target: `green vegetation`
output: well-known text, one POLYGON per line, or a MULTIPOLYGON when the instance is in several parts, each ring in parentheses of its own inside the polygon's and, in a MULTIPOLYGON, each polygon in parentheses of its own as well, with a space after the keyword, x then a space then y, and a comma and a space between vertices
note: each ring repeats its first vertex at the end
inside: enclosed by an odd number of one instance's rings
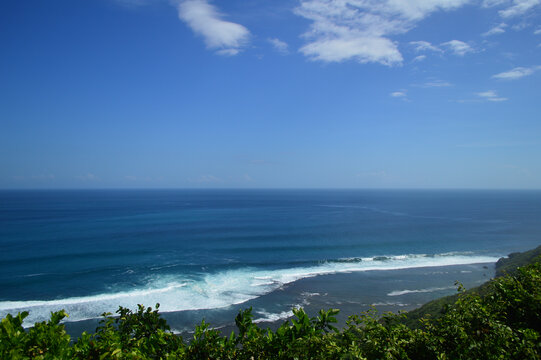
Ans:
MULTIPOLYGON (((446 308, 456 302, 459 295, 455 294, 437 299, 429 302, 420 307, 409 312, 406 318, 401 321, 411 328, 420 328, 422 324, 420 320, 425 318, 436 319, 442 316, 446 308)), ((523 252, 511 253, 507 258, 501 258, 496 262, 495 267, 496 277, 500 277, 506 274, 514 274, 518 268, 531 264, 540 259, 541 255, 541 245, 535 249, 523 252)), ((483 297, 487 295, 491 290, 491 281, 466 291, 467 294, 476 294, 483 297)))
POLYGON ((502 276, 506 274, 511 274, 515 272, 519 267, 535 262, 535 260, 541 256, 541 246, 529 251, 512 253, 506 258, 501 258, 497 261, 496 266, 496 277, 502 276))
POLYGON ((439 309, 439 318, 420 319, 420 326, 413 328, 403 323, 408 314, 386 313, 379 317, 375 309, 350 317, 344 329, 334 327, 338 310, 321 310, 317 316, 310 318, 302 309, 294 310, 295 319, 285 323, 275 331, 260 329, 253 321, 251 309, 240 311, 235 320, 238 331, 226 337, 203 321, 195 330, 193 337, 187 341, 171 332, 165 320, 159 316, 158 310, 140 306, 136 312, 120 307, 116 316, 105 314, 94 334, 85 333, 72 344, 60 321, 68 315, 61 311, 52 314, 48 322, 38 323, 26 332, 21 325, 28 313, 2 318, 0 329, 0 359, 417 359, 541 359, 541 263, 535 262, 487 283, 483 296, 476 292, 466 292, 460 287, 454 302, 439 309))

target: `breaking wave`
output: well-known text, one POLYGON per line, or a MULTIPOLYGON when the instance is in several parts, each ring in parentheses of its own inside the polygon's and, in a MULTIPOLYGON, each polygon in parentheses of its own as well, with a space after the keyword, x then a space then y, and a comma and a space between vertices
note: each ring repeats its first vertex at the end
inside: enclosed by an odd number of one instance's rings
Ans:
MULTIPOLYGON (((434 255, 420 254, 395 255, 357 258, 336 259, 305 266, 270 270, 254 268, 244 268, 206 274, 195 280, 182 274, 174 275, 161 275, 150 281, 146 287, 127 291, 80 297, 73 297, 54 300, 0 301, 0 317, 27 310, 31 314, 26 318, 25 325, 29 326, 36 322, 48 319, 51 311, 66 310, 70 316, 66 321, 76 321, 97 318, 104 312, 114 312, 121 306, 135 309, 137 304, 152 305, 160 302, 160 311, 165 312, 222 308, 242 303, 269 293, 297 280, 322 275, 353 272, 394 270, 424 267, 471 264, 478 263, 491 263, 497 261, 497 257, 474 255, 470 253, 447 253, 434 255)), ((437 291, 429 289, 395 291, 387 295, 396 296, 412 292, 437 291)), ((281 313, 273 316, 265 314, 259 321, 264 321, 289 315, 289 313, 281 313)))
MULTIPOLYGON (((260 311, 256 312, 263 317, 258 318, 253 321, 255 323, 269 323, 280 321, 284 321, 294 316, 293 312, 294 311, 290 310, 289 311, 285 311, 277 313, 271 313, 264 311, 260 311)), ((301 306, 297 306, 294 308, 298 308, 301 306)))
POLYGON ((427 293, 446 290, 453 289, 455 289, 455 287, 435 287, 433 288, 422 289, 406 290, 401 290, 393 291, 387 294, 387 296, 399 296, 407 294, 416 293, 427 293))

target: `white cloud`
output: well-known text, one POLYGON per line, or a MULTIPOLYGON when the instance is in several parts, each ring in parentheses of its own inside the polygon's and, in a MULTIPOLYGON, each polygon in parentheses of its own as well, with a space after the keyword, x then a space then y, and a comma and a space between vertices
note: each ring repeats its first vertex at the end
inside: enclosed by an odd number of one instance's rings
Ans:
POLYGON ((387 65, 394 65, 402 62, 402 57, 395 44, 388 39, 380 37, 352 37, 350 38, 322 39, 310 43, 302 47, 300 50, 303 54, 315 60, 320 60, 326 62, 339 62, 350 59, 354 59, 361 63, 375 62, 387 65))
POLYGON ((442 52, 442 50, 436 46, 432 45, 430 42, 424 41, 413 41, 408 44, 415 46, 415 51, 419 52, 424 51, 428 51, 426 50, 437 52, 442 52))
POLYGON ((391 97, 403 98, 407 96, 406 92, 404 91, 395 91, 390 94, 391 97))
POLYGON ((283 54, 287 54, 288 52, 288 44, 276 38, 269 38, 268 40, 273 46, 277 51, 283 54))
POLYGON ((426 55, 418 55, 420 56, 416 56, 413 60, 414 61, 421 61, 426 59, 426 55))
POLYGON ((496 79, 509 80, 519 79, 520 78, 531 75, 536 71, 541 69, 541 66, 535 66, 531 67, 517 67, 510 70, 506 72, 499 73, 495 75, 491 76, 496 79))
POLYGON ((508 100, 507 98, 501 97, 493 90, 487 90, 489 91, 481 92, 477 93, 476 95, 488 101, 495 102, 499 102, 508 100))
MULTIPOLYGON (((413 20, 421 20, 433 12, 441 10, 453 10, 471 1, 468 0, 407 0, 409 1, 401 0, 394 0, 378 1, 372 1, 372 5, 378 4, 380 11, 401 16, 413 20)), ((356 3, 363 3, 364 1, 353 1, 356 3)))
POLYGON ((485 37, 500 34, 505 33, 505 29, 507 26, 508 25, 504 23, 500 23, 481 35, 485 37))
POLYGON ((231 48, 229 49, 224 49, 216 51, 216 54, 224 56, 233 56, 237 55, 240 51, 237 49, 231 48))
POLYGON ((523 20, 522 21, 518 23, 513 25, 512 28, 515 31, 521 31, 531 26, 531 23, 527 21, 523 20))
POLYGON ((478 96, 490 98, 491 97, 495 97, 497 96, 496 92, 492 90, 488 90, 488 91, 477 93, 478 96))
POLYGON ((217 54, 229 56, 236 55, 245 46, 249 39, 250 33, 245 27, 239 24, 223 20, 221 15, 214 6, 210 4, 205 0, 188 0, 179 2, 178 6, 179 18, 183 21, 197 34, 203 37, 206 44, 207 48, 217 50, 217 54))
POLYGON ((524 14, 537 5, 541 4, 541 0, 514 0, 512 5, 506 9, 499 11, 499 15, 504 18, 508 18, 518 16, 524 14))
POLYGON ((536 35, 540 35, 541 33, 541 28, 540 28, 534 31, 535 36, 536 35))
POLYGON ((487 8, 493 7, 497 6, 502 5, 509 2, 509 0, 484 0, 482 3, 482 7, 487 8))
POLYGON ((428 78, 426 82, 422 83, 414 83, 410 85, 414 87, 429 88, 438 88, 449 87, 453 86, 453 84, 449 82, 446 81, 433 78, 428 78))
POLYGON ((312 21, 309 31, 304 34, 308 42, 299 50, 305 55, 312 59, 327 62, 338 62, 348 60, 355 60, 361 63, 373 62, 391 66, 401 64, 403 59, 396 43, 390 40, 390 36, 405 33, 414 27, 418 22, 434 12, 456 9, 471 0, 353 0, 303 0, 295 10, 296 14, 312 21))
POLYGON ((471 46, 464 42, 457 40, 453 40, 440 44, 443 46, 448 48, 454 53, 459 56, 463 56, 467 53, 475 51, 474 50, 471 46))

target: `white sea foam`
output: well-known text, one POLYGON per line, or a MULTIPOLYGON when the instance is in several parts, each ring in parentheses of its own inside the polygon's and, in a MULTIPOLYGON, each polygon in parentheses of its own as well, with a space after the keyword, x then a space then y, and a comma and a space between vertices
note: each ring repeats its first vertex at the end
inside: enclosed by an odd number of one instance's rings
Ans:
POLYGON ((389 296, 399 296, 412 293, 426 293, 440 291, 445 290, 454 289, 454 287, 432 287, 434 288, 419 289, 409 290, 405 290, 393 291, 387 294, 389 296))
MULTIPOLYGON (((135 309, 138 303, 148 306, 160 303, 160 311, 166 312, 220 308, 242 303, 271 292, 289 283, 305 278, 328 274, 383 270, 392 270, 436 266, 458 265, 478 263, 489 263, 497 261, 497 257, 456 254, 426 255, 419 254, 410 255, 394 255, 366 258, 353 258, 348 260, 328 261, 313 266, 271 270, 245 268, 206 275, 197 280, 187 279, 181 274, 164 276, 155 279, 145 288, 128 291, 80 297, 75 297, 56 300, 8 301, 0 301, 0 317, 4 317, 7 313, 15 313, 27 310, 30 314, 24 324, 28 326, 36 322, 48 319, 51 311, 65 309, 70 315, 68 321, 76 321, 98 317, 105 312, 114 312, 121 306, 135 309)), ((419 290, 404 290, 390 293, 389 296, 396 296, 411 292, 428 292, 428 288, 419 290)))
MULTIPOLYGON (((292 310, 280 312, 278 313, 270 313, 263 310, 262 311, 258 311, 257 314, 264 316, 256 319, 252 322, 256 323, 269 322, 274 322, 286 320, 294 316, 294 315, 292 310)), ((297 309, 301 307, 302 306, 298 305, 294 307, 297 309)))
POLYGON ((373 303, 369 305, 374 306, 394 306, 403 307, 411 305, 409 304, 397 302, 381 302, 377 303, 373 303))
POLYGON ((34 277, 48 275, 47 273, 36 273, 34 274, 30 274, 22 275, 22 277, 34 277))

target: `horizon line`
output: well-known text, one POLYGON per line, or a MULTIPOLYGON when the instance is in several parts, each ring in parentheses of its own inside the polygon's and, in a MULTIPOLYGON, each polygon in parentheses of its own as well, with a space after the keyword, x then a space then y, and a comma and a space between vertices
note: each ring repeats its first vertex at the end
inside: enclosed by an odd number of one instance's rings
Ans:
POLYGON ((101 188, 93 187, 82 188, 77 187, 51 188, 40 188, 0 188, 0 191, 101 191, 107 191, 116 190, 120 191, 139 190, 151 191, 168 190, 361 190, 365 191, 376 190, 382 190, 437 191, 455 191, 459 190, 468 191, 541 191, 541 188, 502 188, 452 187, 363 187, 207 187, 148 187, 144 188, 140 187, 105 187, 101 188))

